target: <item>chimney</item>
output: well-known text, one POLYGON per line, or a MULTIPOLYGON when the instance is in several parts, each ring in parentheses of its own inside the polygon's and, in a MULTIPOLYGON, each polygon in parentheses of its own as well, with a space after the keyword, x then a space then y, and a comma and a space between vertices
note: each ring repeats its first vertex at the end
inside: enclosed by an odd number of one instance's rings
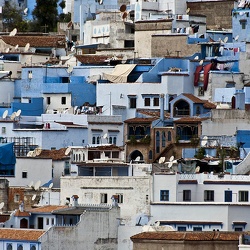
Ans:
POLYGON ((160 120, 163 121, 164 121, 164 102, 165 98, 164 97, 165 95, 164 94, 160 94, 160 120))
POLYGON ((78 197, 79 199, 78 195, 74 195, 72 196, 73 202, 73 206, 76 206, 74 207, 78 206, 78 197))

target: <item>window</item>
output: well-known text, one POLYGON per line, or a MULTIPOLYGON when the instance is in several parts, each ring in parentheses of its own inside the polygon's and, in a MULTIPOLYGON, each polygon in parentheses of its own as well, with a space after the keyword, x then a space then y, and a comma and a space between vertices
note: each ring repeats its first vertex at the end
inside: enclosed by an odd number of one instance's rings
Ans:
POLYGON ((149 99, 148 97, 144 99, 144 106, 150 106, 150 97, 149 99))
POLYGON ((20 200, 20 195, 19 194, 15 194, 14 197, 14 202, 19 202, 20 200))
POLYGON ((49 218, 46 218, 46 225, 49 225, 49 218))
POLYGON ((129 108, 132 108, 130 109, 135 108, 136 108, 137 104, 136 106, 136 102, 137 98, 135 97, 129 97, 129 108))
POLYGON ((204 96, 204 87, 203 86, 199 86, 198 89, 198 96, 204 96))
POLYGON ((54 218, 51 218, 51 225, 54 225, 54 218))
POLYGON ((226 190, 225 193, 225 202, 232 202, 232 191, 228 190, 226 190))
POLYGON ((50 105, 51 103, 51 98, 49 97, 47 97, 47 105, 50 105))
POLYGON ((107 203, 107 193, 101 193, 101 203, 107 203))
POLYGON ((153 159, 152 149, 151 151, 150 149, 149 154, 149 158, 150 160, 153 159))
POLYGON ((61 100, 61 104, 64 105, 66 104, 66 97, 62 97, 61 100))
POLYGON ((64 175, 70 175, 70 166, 69 161, 65 161, 64 171, 64 175))
POLYGON ((23 245, 22 244, 18 244, 17 246, 17 250, 23 250, 23 245))
POLYGON ((204 193, 204 201, 214 201, 214 191, 212 190, 205 190, 204 193))
POLYGON ((182 226, 178 226, 177 231, 186 231, 186 227, 182 226))
POLYGON ((94 135, 92 138, 92 144, 95 144, 95 140, 96 142, 95 138, 96 139, 94 135))
POLYGON ((248 202, 248 191, 239 191, 239 202, 248 202))
POLYGON ((2 134, 6 134, 6 127, 2 127, 2 134))
POLYGON ((12 250, 13 248, 11 243, 7 243, 7 250, 12 250))
POLYGON ((117 194, 115 195, 117 203, 123 203, 123 194, 117 194))
POLYGON ((160 193, 160 201, 169 201, 169 190, 161 190, 160 193))
POLYGON ((25 172, 22 172, 22 178, 27 178, 27 171, 23 171, 25 172))
POLYGON ((170 130, 169 132, 168 130, 168 141, 171 141, 172 140, 171 136, 172 138, 171 134, 170 130))
POLYGON ((246 26, 247 20, 245 19, 241 20, 240 21, 240 22, 242 29, 246 29, 246 26))
POLYGON ((191 201, 191 190, 183 190, 183 201, 191 201))
POLYGON ((243 228, 241 227, 236 227, 235 226, 234 231, 243 231, 243 228))
POLYGON ((36 250, 36 245, 32 244, 31 246, 30 244, 30 250, 36 250))
POLYGON ((202 227, 193 227, 193 231, 202 231, 202 227))
POLYGON ((164 148, 166 145, 166 136, 165 132, 162 132, 162 147, 164 148))
POLYGON ((160 133, 158 130, 156 133, 156 153, 160 153, 160 133))
POLYGON ((155 97, 153 100, 153 106, 159 106, 159 97, 155 97))

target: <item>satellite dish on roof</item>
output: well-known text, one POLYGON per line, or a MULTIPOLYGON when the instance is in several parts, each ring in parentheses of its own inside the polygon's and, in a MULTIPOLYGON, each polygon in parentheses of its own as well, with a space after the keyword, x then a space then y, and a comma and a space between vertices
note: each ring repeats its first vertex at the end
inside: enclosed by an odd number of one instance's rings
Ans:
POLYGON ((75 46, 72 46, 71 48, 71 52, 73 52, 75 50, 75 46))
POLYGON ((195 170, 195 173, 199 173, 200 169, 200 166, 197 166, 195 170))
POLYGON ((21 110, 19 109, 16 113, 16 117, 19 117, 21 114, 21 110))
POLYGON ((199 65, 203 65, 203 61, 204 62, 202 59, 199 63, 199 65))
POLYGON ((50 189, 53 187, 53 183, 50 183, 49 188, 50 189))
POLYGON ((126 63, 128 58, 126 57, 128 56, 124 55, 121 62, 123 63, 121 64, 125 64, 126 63))
POLYGON ((19 46, 18 43, 15 47, 15 50, 17 50, 19 46))
POLYGON ((103 0, 98 0, 98 2, 101 6, 103 4, 103 0))
POLYGON ((27 52, 29 50, 30 46, 30 45, 31 44, 27 43, 24 48, 24 52, 27 52))
POLYGON ((68 73, 70 74, 73 70, 73 66, 71 65, 70 65, 67 70, 68 73))
POLYGON ((108 136, 106 132, 103 136, 104 139, 107 139, 108 136))
POLYGON ((159 162, 160 164, 164 163, 165 159, 165 157, 160 157, 159 162))
POLYGON ((223 41, 225 43, 227 43, 228 39, 228 37, 225 37, 223 41))
POLYGON ((170 161, 168 165, 168 168, 171 168, 173 164, 173 161, 170 161))
POLYGON ((25 16, 26 14, 27 16, 28 10, 28 8, 25 8, 23 12, 25 16))
POLYGON ((27 154, 27 157, 32 157, 33 155, 33 151, 29 151, 27 154))
POLYGON ((189 14, 190 10, 190 8, 187 8, 186 13, 187 14, 189 14))
POLYGON ((17 32, 17 29, 15 28, 10 32, 9 36, 15 36, 17 32))
POLYGON ((27 186, 32 187, 34 183, 33 182, 32 180, 29 185, 27 186))
POLYGON ((206 146, 208 139, 208 137, 206 136, 204 136, 201 142, 201 146, 203 147, 206 146))
POLYGON ((140 161, 140 156, 136 157, 135 161, 137 162, 140 161))
POLYGON ((1 202, 0 204, 0 208, 1 210, 4 206, 4 202, 1 202))
POLYGON ((39 179, 35 184, 34 187, 35 190, 38 190, 40 188, 41 182, 39 179))
POLYGON ((69 154, 71 150, 71 149, 72 148, 68 147, 65 152, 65 155, 69 155, 69 154))
POLYGON ((237 36, 233 39, 236 41, 238 41, 239 37, 239 35, 235 35, 237 36))
POLYGON ((39 156, 41 154, 42 150, 41 148, 36 148, 34 151, 36 156, 39 156))
POLYGON ((11 120, 14 120, 16 116, 16 112, 13 112, 10 117, 11 120))
POLYGON ((4 119, 6 118, 8 114, 8 110, 5 110, 2 116, 3 120, 4 119))
POLYGON ((6 48, 5 53, 8 53, 10 49, 8 48, 6 48))
POLYGON ((32 201, 34 201, 36 199, 36 195, 35 193, 32 197, 32 201))
POLYGON ((174 156, 172 155, 169 160, 171 162, 173 162, 174 158, 174 156))
POLYGON ((195 56, 194 59, 195 60, 199 60, 199 56, 195 56))

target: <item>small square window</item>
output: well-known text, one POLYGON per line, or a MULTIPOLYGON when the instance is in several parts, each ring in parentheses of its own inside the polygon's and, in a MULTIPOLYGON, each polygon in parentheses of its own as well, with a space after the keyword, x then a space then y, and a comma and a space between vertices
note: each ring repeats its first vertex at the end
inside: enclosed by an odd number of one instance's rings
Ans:
POLYGON ((239 191, 239 197, 238 195, 239 199, 239 202, 248 202, 248 191, 239 191))
POLYGON ((160 193, 160 201, 169 201, 169 190, 161 190, 160 193))
POLYGON ((144 106, 150 106, 150 98, 145 98, 144 101, 144 106))
POLYGON ((2 134, 6 134, 6 127, 2 127, 2 134))
POLYGON ((204 193, 204 201, 214 201, 214 191, 212 190, 205 190, 204 193))
POLYGON ((241 227, 236 227, 235 226, 234 231, 243 231, 243 228, 241 227))
POLYGON ((27 178, 27 171, 23 171, 25 172, 22 172, 22 178, 27 178))
POLYGON ((20 195, 19 194, 15 194, 14 197, 14 202, 19 202, 20 200, 20 195))
POLYGON ((191 190, 183 190, 183 201, 191 201, 191 190))
POLYGON ((193 231, 202 231, 202 227, 193 227, 193 231))
POLYGON ((54 225, 54 218, 52 218, 51 221, 51 225, 54 225))
POLYGON ((123 203, 123 194, 118 194, 116 195, 117 197, 117 203, 123 203))
POLYGON ((107 203, 107 193, 101 193, 100 195, 101 199, 101 203, 107 203))
POLYGON ((132 108, 136 108, 137 105, 136 104, 137 98, 135 97, 129 97, 129 106, 132 110, 132 108))
POLYGON ((62 97, 61 100, 61 104, 64 105, 66 104, 66 97, 62 97))
POLYGON ((156 96, 153 100, 153 105, 155 106, 159 106, 159 98, 157 97, 156 96))
POLYGON ((178 226, 177 231, 186 231, 186 227, 182 226, 178 226))
POLYGON ((50 105, 51 103, 51 98, 49 97, 47 97, 47 105, 50 105))

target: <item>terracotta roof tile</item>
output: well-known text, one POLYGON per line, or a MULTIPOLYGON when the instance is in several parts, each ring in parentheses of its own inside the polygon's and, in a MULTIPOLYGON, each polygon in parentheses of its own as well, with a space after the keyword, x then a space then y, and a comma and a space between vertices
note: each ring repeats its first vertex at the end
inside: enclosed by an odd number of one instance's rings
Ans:
POLYGON ((63 208, 68 208, 68 206, 64 205, 46 205, 48 206, 44 206, 36 208, 30 210, 29 212, 34 213, 51 213, 56 210, 65 209, 63 208))
MULTIPOLYGON (((160 118, 160 110, 151 110, 141 109, 137 109, 137 112, 144 115, 155 117, 160 118)), ((164 117, 166 118, 170 118, 170 113, 166 111, 164 111, 164 117)))
POLYGON ((31 214, 25 211, 21 212, 23 211, 17 210, 14 214, 15 217, 29 217, 30 215, 31 214))
POLYGON ((28 229, 12 229, 0 228, 0 239, 16 240, 29 241, 38 241, 41 236, 46 232, 42 230, 28 229))
POLYGON ((208 118, 192 117, 183 117, 179 119, 174 121, 174 123, 193 123, 202 122, 203 120, 207 120, 208 118))
POLYGON ((213 109, 217 108, 216 107, 216 105, 215 104, 210 102, 207 100, 203 100, 197 97, 192 94, 187 93, 183 93, 184 96, 188 98, 195 103, 199 103, 203 104, 204 107, 210 109, 208 108, 213 109))
POLYGON ((140 118, 136 117, 134 118, 128 119, 123 122, 128 123, 150 123, 155 120, 159 118, 155 117, 147 118, 140 118))
POLYGON ((182 240, 189 241, 212 241, 216 240, 225 241, 238 241, 239 239, 240 232, 212 232, 214 231, 208 232, 174 232, 171 231, 167 232, 145 232, 132 236, 131 238, 132 242, 134 240, 169 240, 184 241, 182 240))
POLYGON ((31 47, 37 47, 41 48, 42 47, 57 47, 64 48, 66 43, 66 40, 64 36, 1 36, 0 38, 7 44, 14 46, 19 45, 19 47, 25 47, 26 44, 29 43, 31 47))
POLYGON ((65 155, 65 152, 67 148, 62 148, 58 150, 42 150, 40 154, 35 158, 51 158, 53 160, 62 160, 66 158, 67 158, 69 157, 65 155))
POLYGON ((107 61, 106 60, 110 57, 102 55, 98 55, 92 54, 94 55, 77 55, 75 56, 77 60, 84 64, 107 64, 107 61))

